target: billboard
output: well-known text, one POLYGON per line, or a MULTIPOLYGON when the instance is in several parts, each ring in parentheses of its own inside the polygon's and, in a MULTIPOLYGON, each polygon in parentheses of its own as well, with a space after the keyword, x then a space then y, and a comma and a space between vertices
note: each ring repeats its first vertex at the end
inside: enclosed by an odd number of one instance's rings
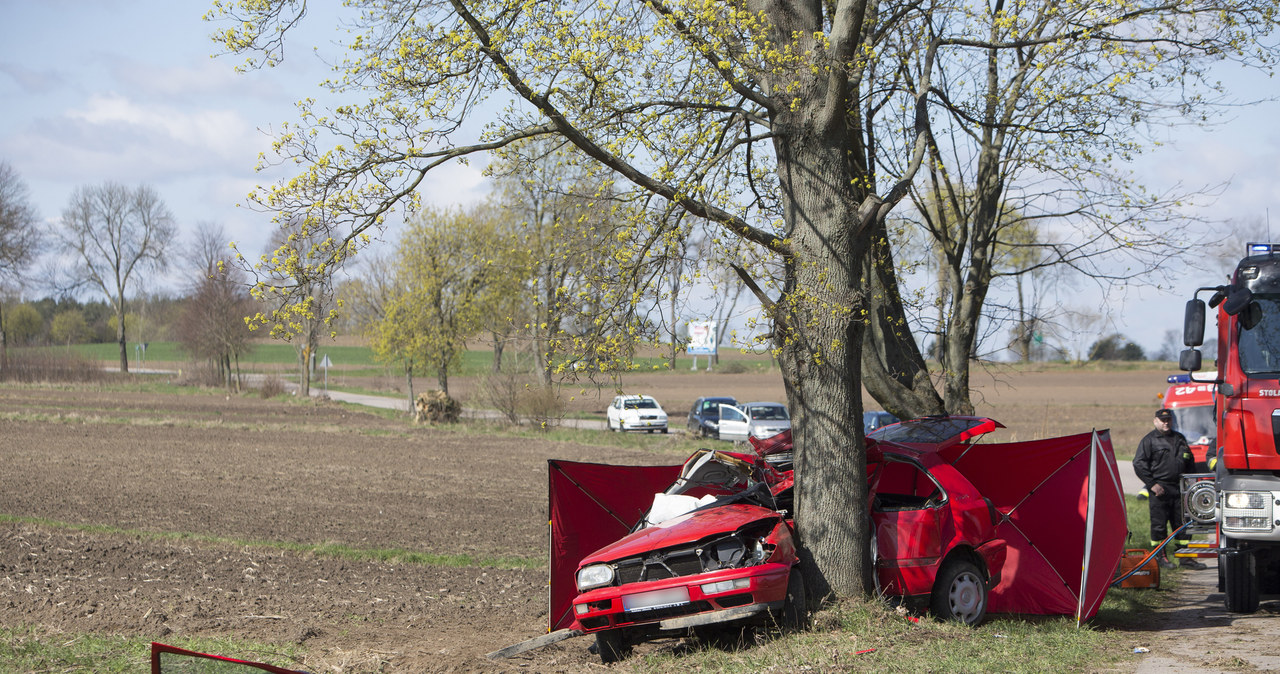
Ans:
POLYGON ((717 324, 713 321, 690 321, 689 326, 689 341, 687 349, 687 353, 691 355, 715 355, 717 351, 717 324))

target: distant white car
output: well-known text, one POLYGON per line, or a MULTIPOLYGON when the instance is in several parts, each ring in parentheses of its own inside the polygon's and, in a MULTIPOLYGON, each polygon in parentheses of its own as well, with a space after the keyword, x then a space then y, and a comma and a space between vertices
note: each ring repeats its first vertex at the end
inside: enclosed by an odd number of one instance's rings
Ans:
POLYGON ((724 404, 720 405, 720 417, 718 431, 718 439, 730 441, 744 441, 751 437, 764 439, 791 428, 791 421, 786 406, 775 402, 752 402, 737 406, 724 404))
POLYGON ((653 397, 645 395, 621 395, 615 397, 607 412, 607 423, 610 431, 624 431, 643 430, 651 433, 655 431, 668 432, 668 416, 653 397))

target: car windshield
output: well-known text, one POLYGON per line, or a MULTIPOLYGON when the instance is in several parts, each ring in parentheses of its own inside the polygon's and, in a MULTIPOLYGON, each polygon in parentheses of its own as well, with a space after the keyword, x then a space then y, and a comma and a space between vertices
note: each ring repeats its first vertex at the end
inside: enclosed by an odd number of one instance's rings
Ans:
POLYGON ((1182 434, 1190 444, 1201 445, 1212 445, 1216 440, 1214 409, 1212 405, 1173 408, 1174 420, 1172 428, 1182 434))
POLYGON ((789 417, 786 408, 781 406, 758 406, 749 408, 748 412, 752 420, 787 420, 789 417))
POLYGON ((976 418, 924 418, 901 422, 894 425, 884 426, 867 435, 876 441, 913 444, 929 444, 940 443, 960 435, 966 431, 990 422, 986 419, 976 418))
POLYGON ((701 414, 706 417, 717 418, 719 417, 719 408, 721 404, 735 404, 729 400, 710 400, 703 403, 701 409, 701 414))
MULTIPOLYGON (((1246 374, 1280 373, 1280 295, 1255 295, 1250 305, 1259 307, 1256 314, 1259 318, 1258 322, 1250 328, 1239 331, 1239 353, 1240 365, 1246 374)), ((1245 312, 1251 313, 1252 309, 1245 312)))
POLYGON ((655 401, 649 400, 634 400, 625 402, 625 409, 656 409, 657 405, 655 401))

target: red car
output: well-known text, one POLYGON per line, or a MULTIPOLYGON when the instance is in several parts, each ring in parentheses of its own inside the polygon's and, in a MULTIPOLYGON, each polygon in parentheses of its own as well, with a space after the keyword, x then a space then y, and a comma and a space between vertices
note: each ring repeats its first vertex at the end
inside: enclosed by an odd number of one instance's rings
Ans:
MULTIPOLYGON (((807 615, 791 519, 791 472, 777 472, 763 455, 783 450, 790 438, 770 438, 757 456, 701 449, 689 459, 662 493, 652 494, 648 509, 626 502, 646 493, 641 483, 665 477, 658 469, 631 469, 593 464, 553 463, 552 500, 553 531, 552 628, 567 626, 595 635, 598 654, 605 663, 625 657, 633 644, 652 638, 697 632, 708 635, 719 627, 773 624, 788 628, 804 625, 807 615), (563 485, 610 484, 630 494, 591 495, 584 503, 594 502, 620 523, 627 513, 644 512, 621 538, 581 557, 572 576, 576 587, 557 591, 557 553, 573 546, 559 544, 597 527, 573 518, 584 507, 557 507, 555 472, 581 468, 563 481, 563 485)), ((938 617, 976 624, 985 616, 989 589, 998 583, 1005 560, 1005 542, 995 535, 1000 515, 988 499, 938 454, 1001 426, 991 419, 941 416, 884 427, 868 438, 868 472, 874 528, 876 577, 883 593, 928 606, 938 617)))

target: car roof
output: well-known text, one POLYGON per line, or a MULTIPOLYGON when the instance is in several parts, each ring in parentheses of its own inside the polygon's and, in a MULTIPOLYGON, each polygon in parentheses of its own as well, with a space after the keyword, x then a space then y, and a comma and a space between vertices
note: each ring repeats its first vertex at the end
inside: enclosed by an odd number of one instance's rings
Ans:
POLYGON ((1004 428, 1003 424, 990 418, 971 416, 948 416, 944 415, 918 418, 881 427, 867 434, 867 440, 883 448, 907 449, 919 453, 942 453, 949 448, 1000 428, 1004 428))

